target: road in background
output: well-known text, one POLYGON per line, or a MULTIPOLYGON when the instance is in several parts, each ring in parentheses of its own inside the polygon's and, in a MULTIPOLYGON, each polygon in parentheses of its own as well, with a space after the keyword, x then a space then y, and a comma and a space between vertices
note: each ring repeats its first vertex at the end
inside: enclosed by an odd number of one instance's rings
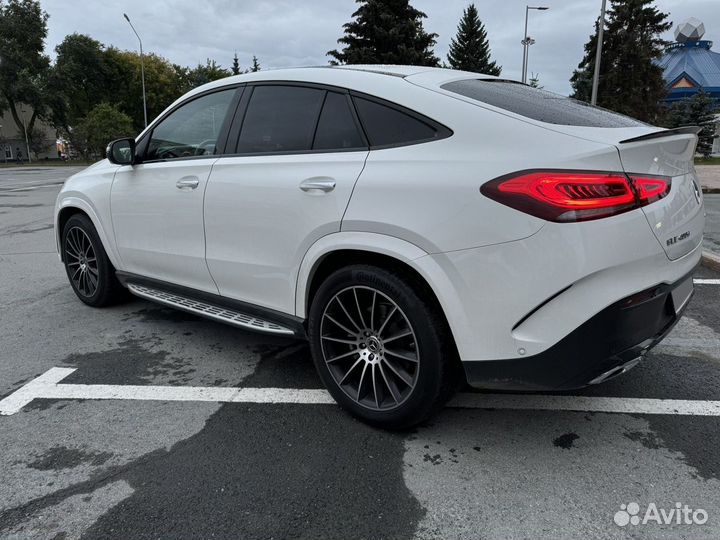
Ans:
MULTIPOLYGON (((700 415, 646 414, 448 408, 424 426, 407 433, 385 433, 355 421, 334 405, 138 401, 132 400, 35 400, 13 416, 0 416, 0 537, 16 539, 269 538, 628 538, 720 538, 720 418, 700 415), (678 503, 705 510, 710 517, 705 525, 615 525, 613 515, 630 502, 671 510, 678 503)), ((66 169, 24 171, 0 170, 0 400, 53 367, 77 367, 62 383, 85 384, 319 389, 320 385, 304 342, 249 333, 139 300, 100 311, 81 304, 72 293, 54 247, 51 211, 66 169)), ((648 359, 629 374, 572 395, 720 401, 720 285, 699 285, 685 317, 648 359)), ((720 276, 700 268, 697 276, 715 280, 720 276)))
POLYGON ((710 251, 719 256, 720 256, 720 193, 715 194, 704 194, 704 201, 707 214, 706 219, 705 234, 703 242, 703 248, 710 251))

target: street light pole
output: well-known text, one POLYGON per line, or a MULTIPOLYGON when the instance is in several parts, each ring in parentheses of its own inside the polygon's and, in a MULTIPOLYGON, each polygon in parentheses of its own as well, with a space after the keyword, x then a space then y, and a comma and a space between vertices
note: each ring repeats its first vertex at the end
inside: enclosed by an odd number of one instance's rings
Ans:
POLYGON ((525 27, 524 32, 524 38, 521 43, 523 46, 523 53, 522 76, 522 83, 527 83, 527 73, 529 61, 529 46, 535 43, 535 40, 528 36, 528 25, 529 11, 532 10, 544 11, 549 9, 549 7, 543 6, 531 7, 533 6, 526 5, 525 27))
POLYGON ((596 48, 596 53, 591 99, 591 105, 595 106, 597 103, 597 96, 598 92, 600 68, 602 53, 606 7, 606 0, 602 0, 600 20, 598 30, 598 40, 596 48))
POLYGON ((141 39, 131 22, 127 14, 123 13, 124 18, 126 19, 139 41, 140 49, 141 72, 142 90, 143 98, 144 120, 144 124, 146 128, 148 123, 147 116, 146 92, 145 90, 144 63, 143 48, 141 39))

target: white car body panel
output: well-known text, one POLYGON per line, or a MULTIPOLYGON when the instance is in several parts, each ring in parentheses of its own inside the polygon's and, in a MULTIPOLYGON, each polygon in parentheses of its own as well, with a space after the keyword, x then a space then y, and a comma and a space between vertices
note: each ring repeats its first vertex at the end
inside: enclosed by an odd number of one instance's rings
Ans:
POLYGON ((128 272, 216 294, 218 290, 212 279, 205 260, 205 237, 203 217, 203 198, 214 159, 182 160, 125 166, 117 170, 113 183, 111 197, 113 223, 116 247, 122 260, 122 269, 128 272), (182 180, 197 180, 198 188, 181 190, 176 187, 176 183, 182 180))
MULTIPOLYGON (((327 255, 340 250, 349 250, 369 252, 392 257, 410 266, 420 273, 425 275, 426 271, 414 262, 428 253, 417 246, 405 240, 392 236, 369 232, 348 232, 344 231, 324 236, 315 242, 307 251, 302 260, 297 278, 295 313, 298 317, 305 318, 308 313, 308 286, 312 279, 317 267, 327 255)), ((428 284, 436 281, 428 280, 428 284)), ((437 288, 441 288, 440 283, 437 288)))
POLYGON ((107 160, 103 160, 74 175, 66 181, 56 201, 54 213, 54 218, 56 237, 56 245, 60 254, 60 245, 59 241, 61 232, 58 223, 61 210, 77 208, 88 215, 96 229, 111 261, 118 268, 122 268, 122 262, 115 245, 112 223, 110 203, 110 193, 113 179, 118 166, 110 164, 107 160))
POLYGON ((368 151, 326 153, 236 157, 222 157, 215 164, 205 198, 205 222, 207 241, 207 264, 222 296, 293 314, 295 308, 295 280, 304 255, 319 238, 340 231, 341 221, 357 179, 362 171, 368 151), (301 190, 302 182, 335 182, 335 188, 327 193, 317 189, 301 190))

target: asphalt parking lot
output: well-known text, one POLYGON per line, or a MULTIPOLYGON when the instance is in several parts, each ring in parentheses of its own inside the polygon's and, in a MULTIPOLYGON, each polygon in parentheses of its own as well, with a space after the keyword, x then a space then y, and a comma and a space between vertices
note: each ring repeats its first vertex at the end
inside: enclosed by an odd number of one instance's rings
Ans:
POLYGON ((0 539, 274 538, 719 538, 720 526, 720 276, 700 267, 694 300, 672 334, 636 370, 599 386, 558 397, 494 395, 466 392, 429 424, 407 433, 389 433, 366 427, 324 400, 305 343, 248 333, 139 300, 109 309, 94 310, 80 303, 71 291, 54 249, 51 211, 61 183, 74 170, 63 168, 0 171, 0 400, 34 383, 25 403, 0 418, 0 539), (705 524, 656 523, 617 525, 614 518, 631 503, 638 503, 640 518, 651 504, 667 512, 680 504, 707 512, 705 524), (53 384, 32 382, 53 368, 62 368, 53 384), (220 403, 212 396, 228 396, 220 403))

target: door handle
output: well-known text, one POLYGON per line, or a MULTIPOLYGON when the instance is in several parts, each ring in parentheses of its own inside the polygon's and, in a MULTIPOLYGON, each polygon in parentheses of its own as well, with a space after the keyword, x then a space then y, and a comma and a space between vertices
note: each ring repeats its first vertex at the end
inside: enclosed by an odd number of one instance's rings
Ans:
POLYGON ((309 179, 302 182, 299 187, 302 191, 307 192, 313 190, 318 190, 326 193, 332 191, 336 186, 336 182, 330 179, 326 180, 314 179, 309 179))
POLYGON ((187 191, 196 189, 199 184, 199 178, 192 176, 182 178, 176 182, 176 187, 181 190, 187 191))

